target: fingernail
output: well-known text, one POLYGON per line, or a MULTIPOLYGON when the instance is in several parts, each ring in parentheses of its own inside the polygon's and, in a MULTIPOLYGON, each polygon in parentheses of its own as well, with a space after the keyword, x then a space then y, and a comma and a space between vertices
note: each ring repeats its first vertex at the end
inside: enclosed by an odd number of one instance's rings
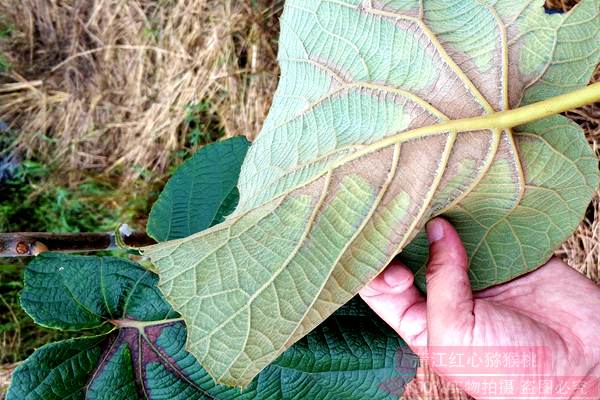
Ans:
POLYGON ((443 222, 439 219, 434 219, 427 223, 426 228, 428 239, 430 243, 436 242, 444 238, 444 229, 443 222))
POLYGON ((383 275, 383 279, 387 285, 393 288, 401 286, 405 284, 410 278, 410 273, 404 268, 395 265, 391 265, 384 271, 383 275))

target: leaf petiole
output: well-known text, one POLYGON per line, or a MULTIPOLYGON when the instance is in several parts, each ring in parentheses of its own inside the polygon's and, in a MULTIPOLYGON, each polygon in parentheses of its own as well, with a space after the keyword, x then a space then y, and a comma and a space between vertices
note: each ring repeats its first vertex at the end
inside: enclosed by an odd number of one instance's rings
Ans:
POLYGON ((109 322, 119 328, 135 328, 143 332, 145 328, 153 326, 162 325, 178 322, 183 322, 183 318, 171 318, 173 319, 168 319, 153 321, 142 321, 125 319, 117 320, 110 320, 109 322))
POLYGON ((452 120, 403 132, 388 136, 370 145, 366 146, 359 152, 352 155, 353 159, 380 149, 415 138, 424 137, 447 132, 464 132, 494 129, 507 129, 528 123, 600 101, 600 81, 572 92, 518 108, 504 111, 496 112, 481 116, 452 120))

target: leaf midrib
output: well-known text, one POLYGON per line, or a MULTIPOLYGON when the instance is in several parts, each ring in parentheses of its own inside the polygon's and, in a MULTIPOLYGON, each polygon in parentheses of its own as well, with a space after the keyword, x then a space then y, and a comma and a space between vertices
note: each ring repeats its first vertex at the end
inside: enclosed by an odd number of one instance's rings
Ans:
MULTIPOLYGON (((417 139, 438 135, 445 132, 455 131, 459 134, 469 132, 486 131, 492 129, 503 129, 510 128, 538 120, 592 103, 600 100, 600 83, 593 84, 566 94, 550 98, 539 102, 513 109, 489 114, 481 116, 452 120, 438 124, 426 126, 394 134, 367 145, 351 155, 332 164, 320 174, 298 184, 288 189, 274 198, 265 200, 251 209, 245 210, 229 220, 231 222, 271 202, 281 200, 295 190, 305 186, 318 179, 327 173, 347 163, 395 144, 417 139)), ((142 248, 143 252, 151 256, 154 249, 163 249, 172 248, 171 253, 180 245, 192 239, 204 236, 226 228, 223 223, 185 238, 170 241, 142 248)), ((168 255, 164 255, 159 258, 153 258, 154 263, 168 255)))

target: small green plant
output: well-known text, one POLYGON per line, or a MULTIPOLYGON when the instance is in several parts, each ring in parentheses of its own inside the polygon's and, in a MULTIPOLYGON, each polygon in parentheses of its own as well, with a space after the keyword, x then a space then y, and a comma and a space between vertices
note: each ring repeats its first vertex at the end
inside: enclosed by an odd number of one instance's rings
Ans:
POLYGON ((17 165, 11 175, 1 183, 3 200, 0 204, 0 231, 18 231, 22 230, 37 231, 72 232, 101 231, 114 229, 117 222, 123 220, 127 221, 136 220, 147 211, 148 200, 153 194, 147 192, 146 197, 134 196, 134 191, 124 194, 118 190, 113 183, 102 179, 90 177, 72 187, 63 186, 60 182, 55 182, 49 179, 56 174, 52 166, 48 166, 33 160, 24 160, 17 165), (112 204, 120 204, 116 209, 112 204))
MULTIPOLYGON (((11 36, 12 32, 12 27, 4 21, 3 15, 0 15, 0 41, 5 40, 11 36)), ((6 72, 10 70, 11 66, 10 62, 6 56, 0 52, 0 73, 6 72)))
POLYGON ((9 61, 6 56, 0 53, 0 73, 9 71, 11 67, 11 65, 9 61))
POLYGON ((210 111, 212 106, 207 102, 201 102, 188 105, 186 116, 184 122, 187 126, 188 131, 187 138, 187 145, 193 148, 213 142, 223 136, 224 132, 210 111))

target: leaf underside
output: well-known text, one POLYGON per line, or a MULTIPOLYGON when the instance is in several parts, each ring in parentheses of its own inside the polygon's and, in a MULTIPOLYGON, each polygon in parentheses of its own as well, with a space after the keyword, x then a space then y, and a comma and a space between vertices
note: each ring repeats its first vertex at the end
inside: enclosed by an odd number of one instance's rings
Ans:
POLYGON ((417 273, 417 282, 423 287, 423 268, 427 255, 422 236, 416 236, 427 220, 437 214, 450 217, 467 245, 471 261, 470 274, 475 290, 498 284, 540 266, 578 224, 598 183, 597 163, 578 126, 559 116, 506 130, 456 131, 422 135, 416 128, 515 108, 586 86, 600 55, 600 0, 584 0, 568 14, 545 14, 542 1, 502 0, 401 0, 383 1, 343 0, 287 0, 282 18, 279 57, 282 74, 266 124, 244 160, 239 181, 240 200, 236 211, 221 224, 189 237, 153 246, 145 251, 159 270, 161 291, 188 323, 188 349, 218 382, 244 387, 275 358, 349 300, 399 252, 417 273))
POLYGON ((336 400, 342 398, 350 400, 392 400, 400 395, 405 384, 414 376, 418 360, 397 335, 357 299, 341 309, 310 335, 297 343, 260 374, 246 390, 216 385, 211 377, 185 349, 186 333, 185 325, 156 288, 158 276, 134 263, 111 257, 85 257, 47 254, 40 256, 30 263, 25 272, 25 288, 21 296, 22 306, 38 324, 53 328, 77 331, 115 323, 116 328, 101 336, 86 336, 46 345, 39 349, 15 370, 7 400, 99 399, 122 400, 146 399, 183 400, 336 400))

